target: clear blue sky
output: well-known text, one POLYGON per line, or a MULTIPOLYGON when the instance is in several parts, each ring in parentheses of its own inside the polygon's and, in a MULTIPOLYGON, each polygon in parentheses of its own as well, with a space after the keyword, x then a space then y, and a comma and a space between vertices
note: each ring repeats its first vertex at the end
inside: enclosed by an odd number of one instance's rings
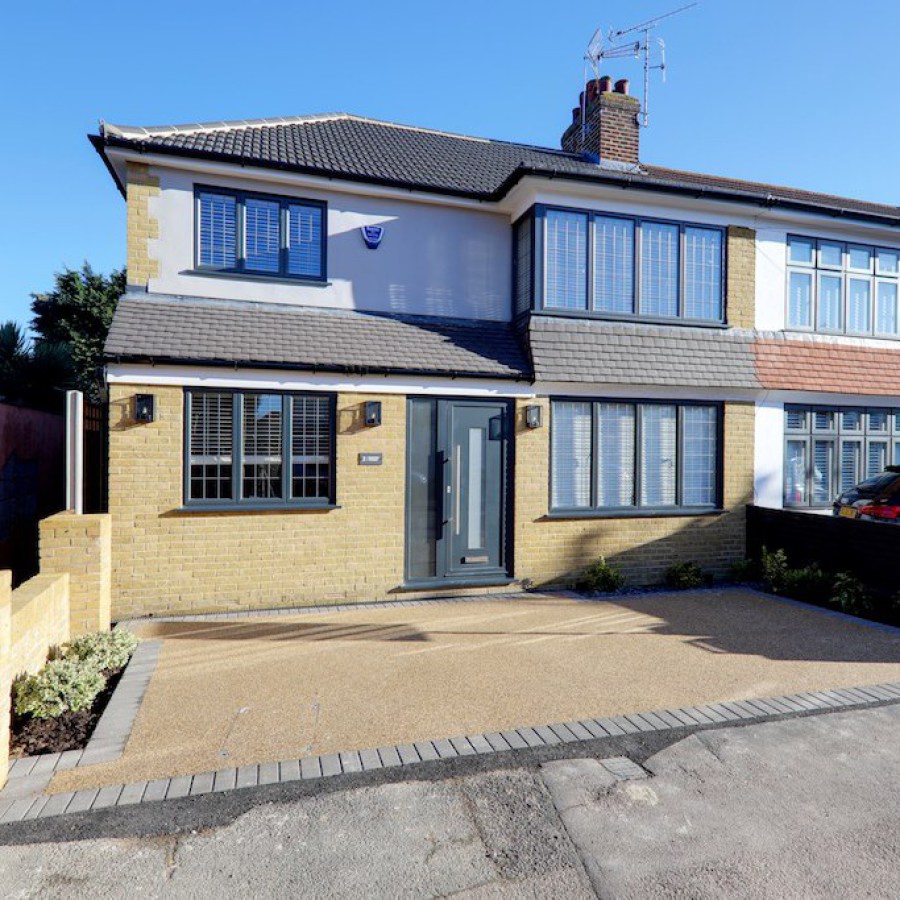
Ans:
MULTIPOLYGON (((102 116, 108 122, 145 125, 342 111, 440 129, 556 147, 581 87, 583 50, 597 25, 622 27, 681 5, 685 0, 537 3, 508 0, 465 0, 441 5, 424 2, 268 2, 244 3, 158 0, 151 4, 49 2, 13 4, 4 16, 5 46, 0 62, 2 124, 0 214, 0 319, 29 320, 29 293, 50 288, 54 270, 88 260, 102 272, 124 264, 124 204, 85 136, 102 116)), ((894 165, 900 144, 900 120, 895 111, 895 37, 900 31, 900 4, 886 0, 847 5, 833 0, 701 0, 700 6, 664 24, 660 31, 669 49, 668 81, 652 80, 650 129, 642 133, 642 159, 657 164, 784 184, 881 201, 900 203, 900 182, 894 165)), ((610 74, 639 80, 638 64, 628 59, 609 66, 610 74)))

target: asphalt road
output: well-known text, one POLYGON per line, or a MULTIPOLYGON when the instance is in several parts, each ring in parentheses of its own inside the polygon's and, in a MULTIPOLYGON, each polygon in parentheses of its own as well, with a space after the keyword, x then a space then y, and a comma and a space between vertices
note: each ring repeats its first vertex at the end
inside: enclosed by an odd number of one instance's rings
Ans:
POLYGON ((413 781, 411 770, 389 770, 332 780, 327 788, 295 783, 26 823, 0 828, 0 891, 3 897, 434 897, 438 896, 491 897, 900 897, 900 703, 861 711, 805 716, 761 724, 686 732, 653 741, 629 739, 589 747, 598 757, 625 753, 648 769, 648 778, 618 782, 591 759, 554 759, 583 746, 422 765, 413 781))

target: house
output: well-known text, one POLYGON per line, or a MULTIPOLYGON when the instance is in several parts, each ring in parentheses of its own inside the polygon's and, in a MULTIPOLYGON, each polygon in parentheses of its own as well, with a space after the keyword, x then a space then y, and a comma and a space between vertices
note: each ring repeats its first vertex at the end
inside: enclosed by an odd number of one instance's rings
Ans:
POLYGON ((423 596, 568 582, 602 553, 635 583, 658 581, 672 563, 691 559, 719 575, 744 554, 746 503, 826 511, 837 490, 900 458, 900 208, 661 167, 640 161, 638 103, 622 82, 591 81, 556 150, 432 131, 344 114, 145 128, 105 125, 91 140, 127 203, 128 291, 119 304, 106 347, 110 407, 109 506, 113 524, 113 616, 423 596))

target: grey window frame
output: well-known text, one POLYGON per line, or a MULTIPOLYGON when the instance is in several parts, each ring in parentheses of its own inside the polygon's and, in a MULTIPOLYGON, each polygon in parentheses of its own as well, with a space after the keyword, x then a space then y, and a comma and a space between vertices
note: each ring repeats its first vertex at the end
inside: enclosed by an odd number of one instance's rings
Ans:
POLYGON ((897 314, 897 332, 879 332, 877 315, 878 301, 878 287, 881 282, 891 282, 897 287, 898 305, 900 307, 900 265, 897 272, 882 272, 879 267, 879 253, 900 254, 900 248, 854 241, 845 241, 829 238, 819 238, 804 234, 788 232, 785 241, 785 284, 784 329, 788 331, 859 337, 871 337, 887 340, 900 341, 900 308, 897 314), (840 315, 841 323, 838 329, 818 328, 820 276, 824 274, 840 277, 842 294, 840 315), (812 273, 810 327, 791 324, 790 311, 791 307, 790 280, 791 272, 812 273), (869 328, 865 331, 850 331, 850 282, 853 278, 870 281, 869 328), (791 239, 813 243, 813 257, 811 263, 795 262, 791 260, 790 249, 791 239), (822 265, 820 248, 823 243, 841 246, 841 267, 822 265), (849 255, 851 248, 865 249, 871 252, 871 266, 867 269, 850 268, 849 255))
MULTIPOLYGON (((651 216, 636 216, 613 211, 544 204, 536 204, 513 223, 514 230, 526 217, 532 217, 532 256, 530 290, 531 303, 530 312, 549 315, 662 324, 679 324, 702 327, 719 328, 726 327, 728 312, 728 251, 727 228, 707 223, 668 219, 651 216), (546 305, 546 214, 551 211, 586 215, 588 222, 586 246, 587 257, 585 269, 586 310, 573 310, 546 305), (632 313, 617 313, 594 310, 595 218, 611 218, 631 221, 634 225, 632 313), (642 253, 641 248, 643 223, 677 226, 679 230, 678 261, 678 313, 674 316, 651 316, 640 313, 642 253), (714 319, 697 319, 684 316, 685 294, 685 230, 690 228, 703 229, 720 232, 721 237, 721 316, 714 319)), ((514 268, 516 252, 514 239, 513 244, 514 268)), ((523 311, 516 306, 517 315, 524 315, 523 311)))
POLYGON ((294 509, 330 509, 336 506, 336 440, 337 398, 335 393, 264 390, 260 388, 184 388, 183 449, 183 509, 234 511, 294 509), (231 499, 192 499, 190 493, 191 468, 190 458, 192 396, 211 393, 231 395, 232 406, 231 499), (249 394, 266 394, 279 396, 281 400, 282 467, 281 478, 281 498, 243 499, 243 411, 244 397, 249 394), (295 397, 324 399, 328 401, 330 426, 329 479, 328 498, 295 498, 291 497, 292 481, 292 432, 291 399, 295 397))
POLYGON ((558 402, 591 403, 591 454, 590 505, 586 507, 553 507, 553 477, 555 469, 551 438, 550 445, 550 462, 548 474, 548 501, 550 518, 620 518, 707 515, 723 512, 724 470, 724 427, 725 409, 723 401, 707 400, 654 399, 611 397, 587 397, 574 395, 559 395, 550 398, 550 427, 553 428, 553 407, 558 402), (635 409, 634 422, 634 453, 633 506, 606 507, 597 505, 598 467, 598 407, 604 403, 633 405, 635 409), (639 409, 646 406, 676 406, 675 504, 659 506, 640 506, 642 416, 639 409), (716 412, 715 496, 713 505, 682 505, 684 467, 683 444, 683 409, 687 407, 712 407, 716 412))
POLYGON ((867 472, 870 443, 887 443, 887 465, 893 464, 900 449, 900 408, 890 406, 801 404, 791 403, 784 405, 784 425, 783 462, 787 460, 787 442, 806 440, 809 446, 807 471, 805 475, 806 502, 789 501, 782 484, 782 503, 785 508, 798 509, 827 509, 831 507, 835 498, 844 490, 841 486, 843 446, 847 442, 857 442, 861 444, 861 455, 859 481, 870 476, 867 472), (834 498, 825 502, 814 502, 814 457, 813 448, 816 441, 833 441, 833 468, 831 474, 831 483, 834 487, 834 498), (831 413, 833 417, 833 426, 827 430, 815 428, 815 416, 816 412, 831 413), (869 416, 873 413, 884 413, 887 417, 887 427, 883 430, 870 429, 869 416), (861 413, 860 429, 845 428, 843 415, 848 412, 861 413), (803 412, 804 417, 804 427, 793 429, 788 427, 788 412, 803 412))
POLYGON ((227 188, 206 184, 194 184, 194 246, 193 265, 196 272, 208 275, 237 276, 253 279, 322 284, 327 282, 328 207, 325 201, 227 188), (202 264, 200 259, 201 237, 201 224, 200 205, 202 193, 234 197, 236 205, 236 250, 234 267, 221 267, 202 264), (245 204, 248 199, 259 200, 279 204, 279 270, 275 272, 254 269, 246 267, 245 248, 245 204), (288 269, 289 245, 289 210, 290 206, 305 206, 319 209, 322 219, 322 231, 320 245, 320 274, 316 276, 291 273, 288 269))

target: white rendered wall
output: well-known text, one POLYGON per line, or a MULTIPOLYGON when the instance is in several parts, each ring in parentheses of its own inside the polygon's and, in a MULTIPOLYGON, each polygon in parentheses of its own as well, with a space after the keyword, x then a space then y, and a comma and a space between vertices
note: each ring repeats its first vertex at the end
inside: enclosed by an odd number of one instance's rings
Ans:
POLYGON ((263 184, 249 179, 204 175, 153 167, 161 182, 159 196, 151 199, 150 214, 159 220, 159 239, 150 242, 150 255, 159 260, 159 277, 150 280, 149 292, 205 297, 451 317, 502 320, 511 317, 511 227, 507 214, 316 189, 263 184), (327 201, 328 205, 328 286, 304 285, 268 280, 237 279, 194 274, 194 182, 201 184, 327 201), (378 250, 367 249, 359 226, 376 224, 385 226, 384 238, 378 250))
POLYGON ((765 398, 756 402, 755 427, 754 501, 754 505, 781 510, 783 503, 784 412, 784 403, 781 399, 776 400, 765 398))

